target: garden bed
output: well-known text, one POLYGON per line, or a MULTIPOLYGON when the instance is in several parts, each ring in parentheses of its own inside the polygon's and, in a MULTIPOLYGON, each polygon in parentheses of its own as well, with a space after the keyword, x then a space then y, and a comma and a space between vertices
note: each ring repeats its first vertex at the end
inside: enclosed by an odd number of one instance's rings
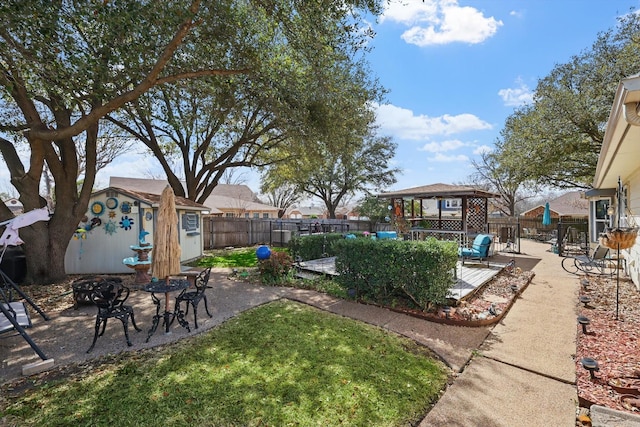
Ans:
POLYGON ((458 326, 479 327, 492 325, 500 321, 507 313, 517 298, 526 288, 534 276, 533 272, 516 268, 512 270, 506 269, 501 272, 490 281, 468 297, 461 301, 456 306, 456 301, 452 300, 449 306, 442 306, 429 312, 413 309, 396 301, 393 306, 387 306, 390 310, 435 322, 458 326))
POLYGON ((594 404, 639 415, 638 401, 631 391, 618 388, 626 383, 637 384, 640 379, 640 294, 631 281, 623 278, 617 287, 615 278, 595 277, 587 277, 581 280, 580 296, 588 296, 591 300, 584 306, 580 305, 579 314, 588 318, 587 334, 582 333, 582 328, 578 326, 576 357, 577 389, 580 406, 589 407, 594 404), (588 371, 583 368, 580 360, 586 357, 594 359, 598 362, 599 370, 592 379, 588 371))

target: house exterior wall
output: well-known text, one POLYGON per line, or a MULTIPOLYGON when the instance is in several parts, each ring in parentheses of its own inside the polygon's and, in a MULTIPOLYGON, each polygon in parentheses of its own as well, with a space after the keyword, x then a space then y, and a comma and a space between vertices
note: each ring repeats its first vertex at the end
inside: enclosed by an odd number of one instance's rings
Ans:
MULTIPOLYGON (((629 176, 628 181, 623 181, 628 190, 629 216, 629 220, 630 224, 640 225, 640 170, 636 170, 633 174, 629 176)), ((640 239, 636 239, 636 243, 628 250, 622 252, 626 261, 626 268, 630 278, 638 289, 640 290, 640 245, 638 241, 640 239)))

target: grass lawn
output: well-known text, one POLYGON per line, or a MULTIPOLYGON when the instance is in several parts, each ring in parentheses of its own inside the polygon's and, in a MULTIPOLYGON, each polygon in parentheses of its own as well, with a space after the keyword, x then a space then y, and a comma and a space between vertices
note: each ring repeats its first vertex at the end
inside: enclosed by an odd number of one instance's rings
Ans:
POLYGON ((205 255, 196 262, 196 266, 203 267, 216 267, 241 268, 256 267, 258 262, 256 254, 256 248, 250 248, 242 248, 226 250, 222 249, 212 251, 208 251, 205 255))
POLYGON ((442 363, 432 358, 426 349, 407 339, 388 334, 379 329, 294 302, 277 301, 246 312, 202 335, 181 341, 160 351, 147 351, 118 356, 117 363, 108 363, 56 383, 37 386, 17 397, 3 397, 0 419, 17 425, 76 426, 226 426, 291 425, 396 426, 411 425, 423 417, 439 396, 447 381, 447 369, 442 363))

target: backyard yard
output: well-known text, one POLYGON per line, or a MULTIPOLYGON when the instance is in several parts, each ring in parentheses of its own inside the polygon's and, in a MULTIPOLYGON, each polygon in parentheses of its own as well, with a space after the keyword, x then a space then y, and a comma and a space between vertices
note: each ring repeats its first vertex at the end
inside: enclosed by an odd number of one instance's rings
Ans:
MULTIPOLYGON (((374 327, 297 303, 284 301, 270 303, 248 311, 203 334, 151 349, 110 355, 77 364, 65 365, 44 373, 2 384, 0 394, 0 425, 34 425, 62 426, 71 425, 140 425, 159 426, 192 424, 205 426, 234 425, 365 425, 370 423, 389 426, 412 425, 421 419, 439 398, 448 381, 450 370, 424 347, 374 327)), ((72 304, 68 283, 51 287, 46 293, 24 287, 49 312, 69 310, 72 304)))

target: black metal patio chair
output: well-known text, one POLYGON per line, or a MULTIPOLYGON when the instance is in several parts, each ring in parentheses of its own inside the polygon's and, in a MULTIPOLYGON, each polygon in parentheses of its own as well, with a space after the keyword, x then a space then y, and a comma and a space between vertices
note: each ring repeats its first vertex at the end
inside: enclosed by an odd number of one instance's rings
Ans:
POLYGON ((207 298, 205 292, 206 290, 211 288, 208 284, 210 276, 211 266, 201 272, 195 279, 195 290, 192 288, 188 288, 182 291, 176 298, 174 313, 179 313, 181 310, 181 305, 183 302, 187 305, 184 311, 186 317, 189 310, 189 306, 193 307, 195 329, 198 329, 197 316, 197 308, 201 300, 204 300, 204 304, 207 315, 211 318, 212 314, 209 312, 207 298))
POLYGON ((115 318, 121 321, 123 325, 126 341, 128 346, 132 346, 129 336, 128 329, 129 318, 136 332, 142 330, 136 325, 132 306, 124 304, 128 298, 130 293, 129 288, 116 281, 105 280, 96 284, 93 289, 90 296, 91 301, 96 305, 97 309, 94 338, 90 347, 87 351, 89 354, 93 349, 98 337, 103 335, 109 318, 115 318), (102 325, 102 331, 99 330, 102 325))

